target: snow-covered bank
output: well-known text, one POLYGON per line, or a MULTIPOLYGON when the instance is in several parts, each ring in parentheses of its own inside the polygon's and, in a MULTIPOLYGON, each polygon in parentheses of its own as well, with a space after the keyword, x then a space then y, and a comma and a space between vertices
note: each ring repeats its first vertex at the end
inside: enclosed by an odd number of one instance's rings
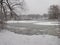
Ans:
POLYGON ((59 25, 58 22, 36 22, 38 23, 34 23, 32 24, 39 25, 59 25))
POLYGON ((60 39, 58 37, 50 35, 34 35, 30 36, 17 34, 13 33, 14 32, 7 31, 3 30, 5 31, 1 31, 0 34, 0 45, 60 45, 60 39))
POLYGON ((7 21, 7 23, 33 23, 38 21, 14 21, 10 20, 12 21, 7 21))
POLYGON ((48 22, 44 21, 14 21, 10 20, 12 21, 7 21, 7 23, 31 23, 37 25, 59 25, 58 22, 52 21, 46 21, 48 22))

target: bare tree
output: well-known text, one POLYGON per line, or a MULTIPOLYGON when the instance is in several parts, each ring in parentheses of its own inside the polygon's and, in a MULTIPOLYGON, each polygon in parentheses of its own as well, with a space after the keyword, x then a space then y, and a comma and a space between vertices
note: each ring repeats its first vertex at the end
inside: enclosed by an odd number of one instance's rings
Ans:
MULTIPOLYGON (((4 25, 7 20, 7 16, 6 7, 7 6, 10 11, 10 18, 14 16, 12 15, 15 14, 15 16, 19 17, 18 16, 16 13, 16 11, 15 13, 13 9, 15 9, 13 7, 17 5, 19 5, 22 10, 24 10, 24 5, 23 4, 24 0, 21 1, 23 2, 12 4, 14 5, 10 4, 9 0, 0 0, 0 28, 3 28, 4 25)), ((14 0, 12 0, 12 1, 13 1, 14 0)))
POLYGON ((49 16, 49 19, 58 19, 59 13, 60 15, 60 10, 58 5, 51 5, 48 12, 49 16))
POLYGON ((56 19, 57 20, 59 25, 58 26, 58 30, 57 28, 58 32, 57 33, 60 38, 60 7, 57 5, 51 5, 48 12, 49 16, 49 19, 56 19))

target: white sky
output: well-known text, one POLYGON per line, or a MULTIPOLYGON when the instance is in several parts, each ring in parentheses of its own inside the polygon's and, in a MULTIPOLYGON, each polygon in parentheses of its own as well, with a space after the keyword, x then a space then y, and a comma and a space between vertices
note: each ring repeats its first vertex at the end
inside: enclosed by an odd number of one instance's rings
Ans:
POLYGON ((60 1, 58 0, 25 0, 27 6, 29 10, 30 11, 27 11, 28 14, 32 13, 32 14, 34 13, 37 14, 35 13, 42 14, 47 12, 50 5, 57 4, 59 5, 60 1))
MULTIPOLYGON (((43 13, 47 13, 48 9, 50 5, 56 4, 55 5, 59 5, 60 2, 60 0, 24 0, 26 4, 26 7, 27 9, 30 9, 25 12, 25 14, 43 14, 43 13)), ((18 6, 15 7, 15 11, 17 14, 20 15, 22 12, 19 6, 18 6)), ((22 1, 22 0, 14 0, 12 1, 12 0, 9 0, 11 4, 12 3, 13 4, 13 3, 20 3, 20 1, 22 1), (18 2, 19 1, 19 2, 18 2)))

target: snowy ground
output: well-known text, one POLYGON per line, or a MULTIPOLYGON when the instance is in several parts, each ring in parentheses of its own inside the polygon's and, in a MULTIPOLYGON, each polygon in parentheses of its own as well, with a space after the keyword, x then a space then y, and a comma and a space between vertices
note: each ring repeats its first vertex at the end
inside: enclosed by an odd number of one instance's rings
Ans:
POLYGON ((17 34, 14 33, 6 30, 4 30, 0 32, 0 45, 60 45, 60 39, 58 37, 50 35, 34 35, 30 36, 17 34))

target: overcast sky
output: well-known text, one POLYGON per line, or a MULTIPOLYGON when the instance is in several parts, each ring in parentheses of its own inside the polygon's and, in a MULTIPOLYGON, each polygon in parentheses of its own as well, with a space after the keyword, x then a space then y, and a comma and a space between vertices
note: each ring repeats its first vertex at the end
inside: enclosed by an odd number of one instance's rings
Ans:
POLYGON ((57 5, 55 4, 59 5, 60 1, 60 0, 25 0, 26 4, 27 8, 28 6, 29 11, 26 12, 31 13, 35 13, 36 15, 36 13, 40 14, 47 13, 49 6, 54 4, 57 5))
MULTIPOLYGON (((60 1, 60 0, 24 0, 25 2, 26 8, 30 10, 28 10, 24 13, 31 14, 43 14, 48 12, 48 10, 49 6, 54 4, 55 5, 59 5, 60 1)), ((19 16, 21 12, 21 10, 19 6, 18 6, 16 6, 15 11, 19 16)), ((10 0, 9 0, 11 4, 12 2, 12 4, 15 3, 19 3, 23 0, 12 0, 14 1, 10 0)))

